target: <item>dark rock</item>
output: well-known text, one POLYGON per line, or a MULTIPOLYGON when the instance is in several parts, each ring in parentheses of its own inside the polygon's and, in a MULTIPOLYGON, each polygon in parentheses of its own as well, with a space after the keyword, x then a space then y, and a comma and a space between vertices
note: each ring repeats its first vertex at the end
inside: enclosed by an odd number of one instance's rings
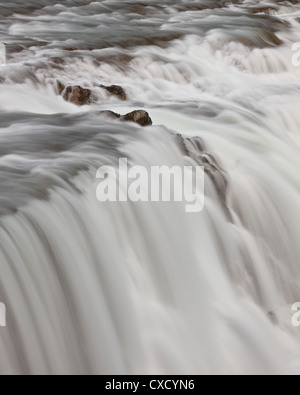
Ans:
MULTIPOLYGON (((89 89, 85 89, 80 86, 69 86, 63 90, 64 94, 63 96, 65 100, 70 102, 79 106, 90 104, 92 100, 92 91, 89 89)), ((62 89, 62 84, 60 86, 62 89)))
POLYGON ((57 88, 60 95, 61 95, 66 88, 64 84, 60 81, 57 81, 57 88))
POLYGON ((65 60, 62 58, 57 57, 53 57, 52 59, 51 57, 51 60, 54 64, 59 65, 63 65, 65 64, 65 60))
POLYGON ((126 94, 123 88, 119 86, 115 85, 109 86, 100 85, 100 87, 104 89, 113 95, 117 96, 119 99, 124 101, 127 99, 126 94))
POLYGON ((266 7, 260 6, 262 7, 253 7, 248 9, 248 12, 252 14, 265 14, 270 15, 274 14, 277 10, 277 8, 273 7, 266 7))
POLYGON ((103 119, 108 120, 119 120, 136 123, 142 126, 147 126, 152 125, 152 121, 149 115, 146 111, 142 110, 137 110, 122 116, 112 111, 102 111, 98 113, 100 114, 103 119))
POLYGON ((136 110, 132 112, 121 117, 122 120, 130 122, 134 122, 142 126, 147 126, 152 125, 152 121, 149 115, 146 111, 142 110, 136 110))

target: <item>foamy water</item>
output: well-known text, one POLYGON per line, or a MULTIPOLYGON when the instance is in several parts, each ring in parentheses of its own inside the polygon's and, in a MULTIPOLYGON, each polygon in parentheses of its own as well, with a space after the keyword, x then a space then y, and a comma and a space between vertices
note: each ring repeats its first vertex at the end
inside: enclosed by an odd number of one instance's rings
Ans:
POLYGON ((300 178, 300 117, 298 109, 300 68, 292 64, 292 44, 300 40, 300 6, 285 2, 268 2, 272 7, 260 13, 258 7, 265 7, 265 2, 246 1, 235 4, 225 1, 138 1, 66 1, 53 5, 44 0, 10 3, 1 3, 0 92, 0 301, 7 306, 7 327, 0 329, 0 374, 300 374, 300 331, 292 326, 292 304, 300 301, 300 178), (128 157, 131 165, 197 165, 205 160, 218 162, 214 176, 206 175, 205 210, 199 214, 186 214, 183 203, 99 203, 96 198, 96 170, 101 165, 117 165, 120 157, 128 157), (79 85, 93 90, 94 103, 82 107, 66 102, 58 93, 57 80, 66 85, 79 85), (110 110, 123 114, 138 108, 148 110, 154 125, 143 129, 134 124, 104 119, 100 112, 110 110), (99 84, 123 86, 128 99, 122 102, 101 88, 99 84))

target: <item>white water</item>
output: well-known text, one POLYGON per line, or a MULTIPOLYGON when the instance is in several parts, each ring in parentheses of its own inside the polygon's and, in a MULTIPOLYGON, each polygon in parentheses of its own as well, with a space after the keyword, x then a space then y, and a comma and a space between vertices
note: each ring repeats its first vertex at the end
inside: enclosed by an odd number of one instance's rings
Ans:
POLYGON ((26 5, 16 1, 10 6, 0 2, 0 12, 3 16, 0 39, 7 47, 6 65, 1 68, 0 115, 0 255, 0 301, 6 304, 7 328, 0 328, 0 374, 7 374, 168 373, 193 374, 300 374, 300 331, 291 325, 291 304, 300 301, 300 224, 300 160, 299 69, 292 65, 292 43, 300 40, 300 6, 278 5, 272 17, 249 14, 250 7, 258 5, 258 0, 211 10, 194 9, 190 6, 218 4, 222 2, 188 1, 139 2, 153 7, 137 9, 132 1, 66 1, 50 7, 46 1, 38 0, 26 5), (96 199, 96 169, 102 165, 117 165, 119 157, 127 156, 132 164, 157 165, 197 164, 203 160, 197 136, 218 162, 216 178, 221 184, 224 176, 228 184, 220 198, 210 177, 206 176, 206 201, 204 213, 187 215, 183 204, 98 203, 96 199), (97 101, 90 106, 77 107, 58 97, 55 85, 57 81, 93 88, 97 101), (135 125, 104 120, 98 111, 108 109, 124 113, 137 108, 147 108, 155 125, 144 130, 135 125), (129 99, 123 103, 95 85, 121 84, 129 99), (269 33, 275 34, 284 42, 279 46, 270 46, 269 33), (184 133, 185 153, 175 133, 184 133), (63 57, 64 65, 52 60, 63 57))

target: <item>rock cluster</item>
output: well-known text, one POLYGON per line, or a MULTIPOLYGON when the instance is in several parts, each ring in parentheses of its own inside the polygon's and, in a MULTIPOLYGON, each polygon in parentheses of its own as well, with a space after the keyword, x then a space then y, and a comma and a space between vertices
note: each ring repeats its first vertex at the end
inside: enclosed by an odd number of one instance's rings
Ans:
MULTIPOLYGON (((84 88, 78 85, 74 86, 66 86, 58 80, 57 82, 57 86, 59 94, 62 95, 65 100, 80 106, 90 104, 92 101, 92 90, 90 89, 84 88)), ((112 95, 117 96, 120 100, 125 101, 127 98, 126 94, 123 88, 117 85, 106 86, 104 85, 99 85, 99 87, 104 89, 112 95)))
MULTIPOLYGON (((58 80, 57 83, 57 89, 59 94, 67 101, 79 106, 87 105, 92 103, 93 99, 93 93, 91 89, 84 88, 78 85, 72 86, 66 86, 58 80)), ((100 114, 105 117, 111 119, 119 119, 126 122, 133 122, 138 124, 141 126, 147 126, 152 125, 152 120, 149 115, 145 110, 135 110, 123 116, 119 114, 115 113, 111 111, 105 111, 100 114)), ((115 85, 109 86, 100 85, 100 87, 104 89, 113 95, 117 96, 121 100, 125 101, 127 99, 126 94, 123 88, 119 86, 115 85)))
POLYGON ((82 88, 82 87, 78 85, 74 86, 66 86, 59 81, 58 80, 57 85, 58 91, 60 95, 62 95, 65 100, 79 106, 81 106, 89 104, 92 102, 92 91, 89 89, 82 88))

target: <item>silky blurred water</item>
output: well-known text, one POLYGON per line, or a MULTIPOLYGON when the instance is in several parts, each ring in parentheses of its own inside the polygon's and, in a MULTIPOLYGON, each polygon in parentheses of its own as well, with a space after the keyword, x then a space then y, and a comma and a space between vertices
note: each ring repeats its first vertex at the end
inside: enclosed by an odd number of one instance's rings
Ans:
POLYGON ((292 326, 292 304, 300 301, 300 178, 300 117, 298 109, 300 98, 300 68, 292 64, 292 45, 300 40, 300 6, 289 1, 243 1, 235 2, 208 0, 147 0, 65 1, 54 4, 41 0, 10 3, 0 2, 0 156, 0 301, 6 305, 7 327, 0 327, 0 374, 300 374, 300 331, 292 326), (100 165, 116 166, 122 157, 127 157, 131 165, 206 165, 205 210, 198 214, 187 214, 183 203, 99 203, 96 198, 96 171, 100 165), (93 103, 80 107, 64 100, 58 93, 57 81, 67 85, 79 85, 93 90, 93 103), (105 118, 100 112, 110 110, 123 114, 135 109, 147 109, 154 125, 146 128, 105 118), (99 85, 121 85, 126 90, 127 100, 122 102, 99 85))

